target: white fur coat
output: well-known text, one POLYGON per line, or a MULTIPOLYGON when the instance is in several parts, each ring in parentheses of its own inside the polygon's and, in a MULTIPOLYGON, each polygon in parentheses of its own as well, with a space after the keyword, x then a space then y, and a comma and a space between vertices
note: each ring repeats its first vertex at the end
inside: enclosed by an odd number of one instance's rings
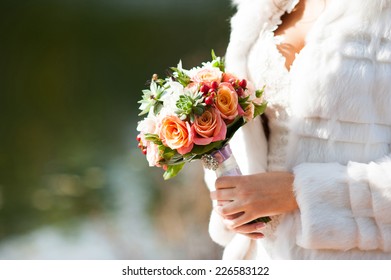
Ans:
MULTIPOLYGON (((253 241, 243 236, 228 231, 213 211, 210 223, 210 235, 214 241, 226 247, 224 259, 266 258, 283 259, 391 259, 391 16, 391 0, 330 0, 327 8, 317 20, 306 39, 306 44, 290 72, 292 78, 290 99, 291 113, 289 126, 290 131, 286 169, 295 173, 294 189, 299 208, 295 213, 282 216, 272 239, 253 241)), ((243 77, 249 77, 248 56, 250 50, 264 28, 278 12, 275 2, 287 12, 297 4, 297 0, 232 0, 238 9, 231 21, 232 32, 226 55, 227 70, 243 77)), ((268 144, 258 119, 239 130, 230 144, 244 174, 268 171, 267 159, 268 144)), ((206 182, 213 189, 213 174, 206 172, 206 182)))

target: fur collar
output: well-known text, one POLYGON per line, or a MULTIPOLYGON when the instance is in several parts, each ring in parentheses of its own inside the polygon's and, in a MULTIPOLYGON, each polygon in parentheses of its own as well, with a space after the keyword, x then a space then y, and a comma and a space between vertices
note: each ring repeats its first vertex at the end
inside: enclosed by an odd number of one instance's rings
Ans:
MULTIPOLYGON (((389 8, 391 5, 391 0, 333 0, 329 0, 329 4, 335 2, 339 7, 346 6, 351 6, 354 10, 359 11, 362 13, 367 14, 372 12, 376 13, 380 12, 385 9, 389 8)), ((259 6, 271 5, 276 7, 282 10, 290 12, 297 5, 300 0, 263 0, 265 1, 257 0, 231 0, 234 6, 248 5, 259 6)))

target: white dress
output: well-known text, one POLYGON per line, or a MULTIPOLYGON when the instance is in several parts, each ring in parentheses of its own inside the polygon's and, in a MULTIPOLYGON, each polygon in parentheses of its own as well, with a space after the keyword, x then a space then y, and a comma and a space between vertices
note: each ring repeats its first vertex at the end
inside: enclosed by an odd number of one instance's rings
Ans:
POLYGON ((265 84, 265 98, 268 102, 268 106, 265 113, 269 121, 268 125, 270 130, 268 152, 268 171, 286 171, 286 152, 289 130, 288 121, 290 113, 289 106, 290 84, 290 77, 289 72, 285 66, 285 59, 280 53, 276 46, 280 41, 281 37, 275 37, 271 30, 262 33, 249 55, 249 60, 248 64, 249 70, 249 78, 253 81, 257 81, 256 87, 261 88, 265 84))

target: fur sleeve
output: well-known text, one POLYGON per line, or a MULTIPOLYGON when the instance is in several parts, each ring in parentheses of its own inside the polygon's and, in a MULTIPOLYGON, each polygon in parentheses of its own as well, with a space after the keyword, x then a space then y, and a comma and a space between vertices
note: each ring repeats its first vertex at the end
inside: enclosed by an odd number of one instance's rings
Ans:
POLYGON ((391 253, 391 157, 387 156, 381 160, 367 164, 349 162, 346 166, 335 163, 303 163, 294 168, 295 178, 294 186, 301 214, 301 229, 297 235, 297 244, 305 248, 312 249, 326 249, 347 250, 355 248, 363 250, 373 250, 378 249, 391 253))

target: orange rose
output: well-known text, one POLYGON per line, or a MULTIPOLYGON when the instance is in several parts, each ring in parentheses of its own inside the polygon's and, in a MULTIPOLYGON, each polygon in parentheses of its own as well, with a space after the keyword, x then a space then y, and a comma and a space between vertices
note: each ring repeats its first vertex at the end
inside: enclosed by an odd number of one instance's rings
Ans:
POLYGON ((195 118, 194 124, 192 128, 194 131, 194 143, 198 145, 207 145, 213 142, 223 140, 225 139, 227 130, 226 125, 222 119, 219 112, 215 108, 211 107, 211 108, 205 111, 202 115, 195 118))
POLYGON ((165 146, 169 147, 174 150, 176 149, 180 154, 185 154, 191 151, 194 145, 193 140, 193 134, 190 127, 189 123, 181 120, 176 116, 167 116, 162 119, 160 126, 159 136, 165 146))
POLYGON ((220 84, 218 88, 215 100, 215 105, 221 114, 221 116, 225 119, 229 120, 233 120, 238 114, 238 96, 235 90, 231 84, 229 83, 224 82, 220 84))

